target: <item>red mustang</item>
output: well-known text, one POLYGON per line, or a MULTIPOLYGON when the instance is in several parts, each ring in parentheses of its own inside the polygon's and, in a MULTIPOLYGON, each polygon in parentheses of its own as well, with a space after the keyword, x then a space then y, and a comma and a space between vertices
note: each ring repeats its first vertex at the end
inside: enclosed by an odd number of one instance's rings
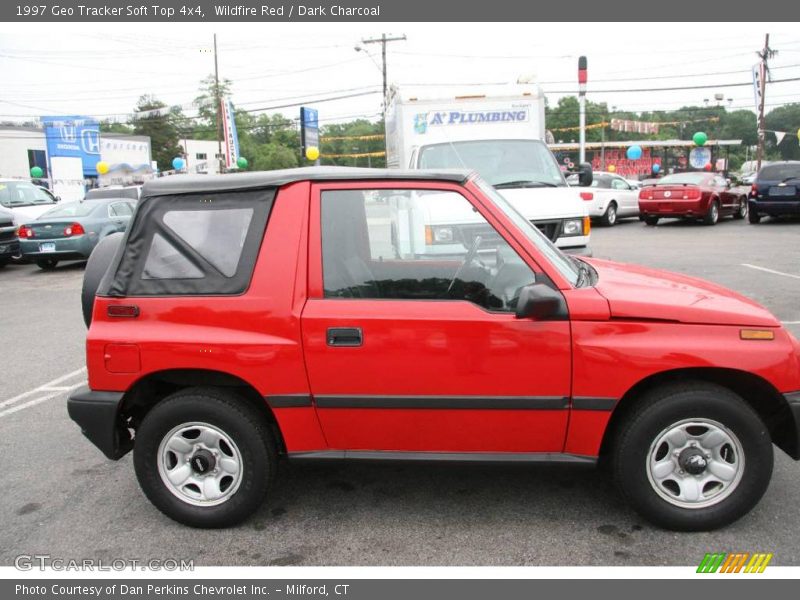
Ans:
POLYGON ((624 497, 647 518, 665 527, 689 530, 720 527, 744 515, 759 501, 771 478, 774 445, 800 460, 800 345, 769 311, 732 291, 698 279, 635 266, 566 256, 489 185, 472 173, 330 168, 316 168, 218 176, 174 176, 147 183, 125 238, 105 237, 91 256, 84 279, 84 317, 91 322, 86 349, 90 386, 71 395, 68 410, 88 438, 111 460, 133 451, 135 472, 146 495, 162 512, 183 523, 204 527, 229 526, 251 515, 272 491, 277 459, 375 459, 592 463, 605 458, 624 497))
POLYGON ((747 190, 733 188, 726 179, 716 174, 701 172, 687 172, 669 175, 641 189, 639 196, 640 215, 647 225, 655 226, 661 218, 675 218, 700 219, 706 225, 715 225, 720 217, 730 215, 737 219, 746 218, 748 209, 747 190))

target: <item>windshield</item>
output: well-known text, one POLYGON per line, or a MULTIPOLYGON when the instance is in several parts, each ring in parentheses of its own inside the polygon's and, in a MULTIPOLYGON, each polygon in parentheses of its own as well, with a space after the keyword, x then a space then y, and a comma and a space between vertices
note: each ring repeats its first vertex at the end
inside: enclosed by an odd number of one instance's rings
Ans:
POLYGON ((54 198, 47 192, 43 189, 28 182, 20 181, 7 181, 5 182, 0 182, 0 205, 10 208, 47 204, 55 204, 54 198))
POLYGON ((791 178, 800 177, 800 163, 789 163, 787 164, 776 164, 767 166, 762 168, 757 178, 760 180, 765 180, 782 181, 791 178))
POLYGON ((446 168, 466 168, 476 170, 483 179, 493 186, 507 184, 552 186, 565 187, 566 183, 557 163, 549 150, 540 140, 480 140, 447 143, 424 146, 420 149, 419 168, 441 169, 446 168))
POLYGON ((38 219, 44 219, 66 217, 81 217, 89 215, 98 205, 96 204, 88 204, 77 202, 63 204, 42 214, 38 219))
POLYGON ((704 183, 709 177, 709 174, 704 173, 689 172, 691 173, 681 173, 669 175, 657 180, 656 185, 682 184, 692 184, 699 185, 704 183))
POLYGON ((577 285, 579 277, 579 271, 574 262, 566 256, 536 227, 516 210, 507 200, 482 178, 476 176, 473 180, 483 193, 493 201, 503 212, 545 256, 572 285, 577 285))

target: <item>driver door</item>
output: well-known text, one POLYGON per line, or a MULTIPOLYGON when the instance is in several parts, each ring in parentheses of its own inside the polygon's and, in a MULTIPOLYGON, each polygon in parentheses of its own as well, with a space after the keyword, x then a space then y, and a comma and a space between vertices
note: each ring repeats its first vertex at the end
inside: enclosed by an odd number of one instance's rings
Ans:
POLYGON ((519 289, 535 280, 534 272, 456 185, 393 182, 362 187, 337 183, 314 185, 312 195, 309 258, 309 297, 302 315, 303 346, 313 399, 329 448, 339 450, 427 452, 560 452, 564 446, 570 388, 570 337, 568 321, 538 321, 515 318, 514 307, 519 289))

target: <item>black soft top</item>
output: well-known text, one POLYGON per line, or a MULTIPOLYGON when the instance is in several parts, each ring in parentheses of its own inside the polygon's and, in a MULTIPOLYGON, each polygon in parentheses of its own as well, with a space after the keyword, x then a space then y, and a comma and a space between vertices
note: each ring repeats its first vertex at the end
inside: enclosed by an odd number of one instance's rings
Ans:
POLYGON ((411 170, 356 168, 348 167, 320 166, 279 170, 219 175, 181 175, 159 178, 145 183, 141 193, 143 198, 194 193, 208 193, 225 191, 250 190, 262 188, 274 188, 300 181, 378 180, 439 180, 464 183, 472 172, 468 170, 411 170))

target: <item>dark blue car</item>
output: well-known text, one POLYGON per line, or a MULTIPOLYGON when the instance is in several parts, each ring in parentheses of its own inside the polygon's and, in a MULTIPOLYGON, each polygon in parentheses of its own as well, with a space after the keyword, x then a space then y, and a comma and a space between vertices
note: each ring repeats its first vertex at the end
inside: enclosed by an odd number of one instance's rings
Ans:
POLYGON ((800 215, 800 161, 786 161, 769 164, 763 167, 758 173, 754 182, 748 199, 749 207, 749 221, 754 224, 759 223, 763 216, 800 215))

